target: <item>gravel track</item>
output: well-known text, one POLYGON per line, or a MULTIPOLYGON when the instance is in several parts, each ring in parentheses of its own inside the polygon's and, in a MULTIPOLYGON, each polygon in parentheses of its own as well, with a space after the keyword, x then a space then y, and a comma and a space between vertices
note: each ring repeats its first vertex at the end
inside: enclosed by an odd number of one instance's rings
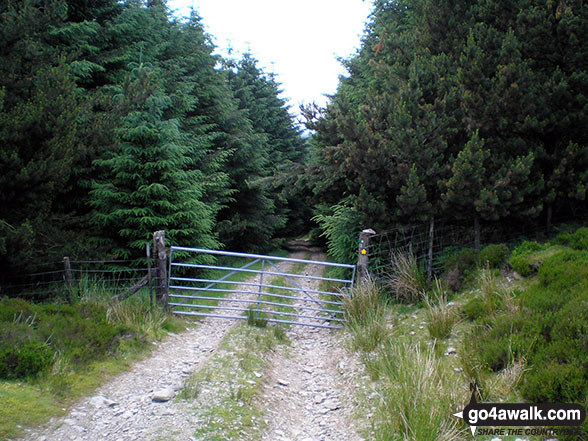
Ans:
MULTIPOLYGON (((199 441, 194 436, 198 419, 189 403, 172 400, 154 402, 155 394, 173 395, 182 388, 186 379, 194 372, 202 368, 215 353, 223 339, 236 323, 232 320, 207 318, 185 332, 169 336, 163 341, 156 343, 157 347, 149 358, 135 363, 130 370, 100 387, 93 396, 85 398, 72 407, 66 417, 53 419, 42 428, 28 429, 22 440, 39 441, 148 441, 162 440, 199 441)), ((267 428, 262 440, 347 441, 361 440, 355 431, 351 415, 353 406, 347 399, 353 395, 353 378, 361 368, 358 361, 350 357, 342 347, 340 332, 294 325, 287 332, 292 344, 272 355, 272 366, 266 374, 267 380, 259 398, 259 407, 265 410, 267 428)), ((321 266, 307 266, 308 275, 318 275, 323 271, 321 266)), ((256 287, 244 287, 253 294, 241 294, 234 297, 244 298, 256 293, 256 287)), ((317 281, 303 280, 306 287, 315 286, 317 281)), ((292 264, 282 263, 279 267, 286 272, 292 264)), ((313 255, 313 259, 323 260, 325 255, 313 255)), ((303 253, 295 253, 292 257, 300 258, 303 253)))
MULTIPOLYGON (((262 437, 262 441, 358 441, 362 439, 358 434, 352 416, 354 409, 354 378, 361 371, 360 362, 346 351, 343 346, 341 332, 320 328, 310 328, 303 326, 293 326, 286 332, 292 344, 281 349, 274 354, 268 374, 268 380, 262 395, 262 405, 266 410, 266 422, 268 426, 262 437)), ((305 271, 307 275, 320 276, 324 267, 317 265, 308 265, 305 271)), ((317 280, 304 280, 303 287, 316 289, 317 280)), ((311 260, 325 260, 324 254, 314 254, 311 260)))

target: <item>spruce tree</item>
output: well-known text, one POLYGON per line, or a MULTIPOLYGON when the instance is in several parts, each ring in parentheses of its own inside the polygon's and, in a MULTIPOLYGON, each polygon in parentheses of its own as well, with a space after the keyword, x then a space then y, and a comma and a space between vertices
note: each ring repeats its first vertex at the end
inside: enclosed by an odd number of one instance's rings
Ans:
POLYGON ((115 256, 123 258, 133 258, 141 255, 146 242, 151 239, 153 231, 165 229, 171 243, 212 247, 217 245, 212 230, 214 219, 214 211, 200 200, 203 194, 202 173, 190 168, 190 148, 182 143, 179 120, 162 118, 173 101, 163 93, 146 65, 138 65, 125 83, 119 105, 124 114, 123 124, 117 131, 120 141, 118 149, 109 158, 96 161, 96 165, 104 169, 105 179, 95 184, 92 193, 92 203, 95 208, 94 221, 105 233, 115 256))

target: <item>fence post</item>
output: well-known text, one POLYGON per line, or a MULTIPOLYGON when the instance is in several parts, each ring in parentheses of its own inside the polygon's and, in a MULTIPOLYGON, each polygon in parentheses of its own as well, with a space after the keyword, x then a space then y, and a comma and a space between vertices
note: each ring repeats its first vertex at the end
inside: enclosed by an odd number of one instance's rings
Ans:
POLYGON ((368 252, 370 238, 377 233, 372 229, 364 229, 360 234, 359 239, 358 256, 357 271, 358 275, 358 279, 360 283, 364 282, 369 276, 369 272, 368 265, 369 261, 368 252))
POLYGON ((165 231, 156 231, 153 238, 154 244, 155 265, 156 277, 156 297, 162 301, 166 312, 168 309, 168 298, 169 294, 167 282, 167 252, 165 244, 165 231))
POLYGON ((434 217, 431 217, 429 228, 429 244, 428 248, 427 267, 427 284, 430 284, 432 279, 433 265, 433 258, 434 236, 434 217))
POLYGON ((148 241, 146 244, 146 255, 147 263, 148 275, 147 273, 148 280, 149 292, 150 306, 153 307, 154 303, 152 281, 152 274, 151 253, 151 247, 148 241))
POLYGON ((68 301, 71 305, 73 302, 72 276, 72 275, 70 258, 66 256, 63 260, 64 266, 64 278, 66 285, 68 300, 68 301))

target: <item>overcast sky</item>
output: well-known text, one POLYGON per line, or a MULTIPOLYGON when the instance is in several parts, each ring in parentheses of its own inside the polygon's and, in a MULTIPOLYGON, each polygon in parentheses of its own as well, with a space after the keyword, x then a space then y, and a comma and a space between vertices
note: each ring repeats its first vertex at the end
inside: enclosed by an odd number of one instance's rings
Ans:
POLYGON ((220 54, 225 55, 228 47, 233 49, 233 56, 238 57, 248 50, 260 62, 260 66, 268 73, 274 72, 284 92, 281 96, 288 99, 294 113, 298 110, 298 104, 314 102, 324 106, 326 99, 323 94, 333 94, 336 90, 339 75, 346 73, 336 57, 348 58, 360 46, 360 39, 371 9, 372 0, 169 0, 167 5, 178 16, 188 16, 192 6, 199 12, 208 33, 211 34, 220 54))

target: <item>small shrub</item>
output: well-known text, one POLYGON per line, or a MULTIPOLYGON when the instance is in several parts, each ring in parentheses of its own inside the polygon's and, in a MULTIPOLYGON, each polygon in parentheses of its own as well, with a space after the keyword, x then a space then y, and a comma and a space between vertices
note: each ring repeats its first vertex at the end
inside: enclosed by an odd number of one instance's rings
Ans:
POLYGON ((588 227, 580 228, 573 233, 564 233, 556 237, 556 238, 553 242, 557 244, 565 245, 575 250, 588 250, 588 227))
POLYGON ((535 241, 525 241, 513 249, 512 253, 512 257, 516 257, 523 256, 529 254, 533 252, 541 251, 545 249, 550 245, 546 244, 541 244, 535 241))
POLYGON ((471 345, 479 354, 479 365, 484 369, 496 372, 506 368, 517 360, 528 358, 528 354, 535 349, 540 330, 534 320, 519 314, 504 314, 494 317, 488 326, 479 327, 467 338, 471 340, 471 345))
POLYGON ((23 299, 4 297, 0 299, 0 322, 25 321, 30 317, 34 315, 31 304, 23 299))
POLYGON ((464 248, 456 254, 447 260, 445 264, 445 269, 447 270, 458 269, 461 274, 468 274, 476 267, 477 261, 477 254, 475 249, 469 248, 464 248))
POLYGON ((539 270, 539 279, 542 285, 550 288, 552 290, 562 292, 570 292, 575 286, 588 280, 588 251, 581 251, 563 250, 547 258, 539 270))
POLYGON ((494 268, 498 268, 503 265, 506 261, 510 251, 506 245, 502 244, 492 244, 487 246, 482 249, 479 255, 479 264, 484 267, 494 268))
POLYGON ((47 342, 58 351, 63 354, 69 354, 73 363, 83 365, 93 360, 102 358, 116 349, 119 341, 118 337, 124 332, 124 328, 113 324, 106 321, 104 309, 95 309, 101 312, 99 316, 84 318, 80 312, 85 308, 82 304, 74 306, 57 304, 39 305, 39 320, 37 328, 37 333, 40 339, 47 342))
POLYGON ((586 369, 581 363, 574 361, 567 363, 562 363, 555 360, 551 360, 546 363, 532 367, 527 373, 521 386, 521 392, 524 398, 532 402, 576 402, 584 400, 588 391, 587 386, 586 369))
POLYGON ((509 263, 510 265, 516 272, 525 277, 531 276, 537 272, 539 268, 543 265, 544 261, 554 254, 562 250, 564 248, 560 246, 555 247, 548 244, 541 244, 531 241, 524 242, 513 250, 509 263))
POLYGON ((537 271, 539 265, 531 258, 531 254, 547 249, 550 245, 546 244, 542 244, 534 241, 525 241, 513 249, 509 263, 512 268, 519 274, 524 277, 528 277, 537 271))
POLYGON ((479 297, 474 297, 461 307, 461 312, 468 320, 473 321, 480 319, 488 314, 486 305, 483 299, 479 297))
POLYGON ((0 378, 13 380, 22 378, 33 377, 50 366, 53 359, 53 352, 47 345, 37 342, 30 342, 21 347, 6 347, 0 350, 0 378))
POLYGON ((510 266, 519 274, 524 277, 527 277, 533 274, 537 269, 537 268, 533 266, 528 256, 529 255, 522 255, 520 256, 512 257, 509 261, 510 266))
POLYGON ((460 251, 453 254, 448 255, 444 263, 444 274, 443 279, 454 292, 459 290, 465 280, 469 278, 475 269, 477 264, 477 255, 475 250, 470 248, 465 248, 460 251))

